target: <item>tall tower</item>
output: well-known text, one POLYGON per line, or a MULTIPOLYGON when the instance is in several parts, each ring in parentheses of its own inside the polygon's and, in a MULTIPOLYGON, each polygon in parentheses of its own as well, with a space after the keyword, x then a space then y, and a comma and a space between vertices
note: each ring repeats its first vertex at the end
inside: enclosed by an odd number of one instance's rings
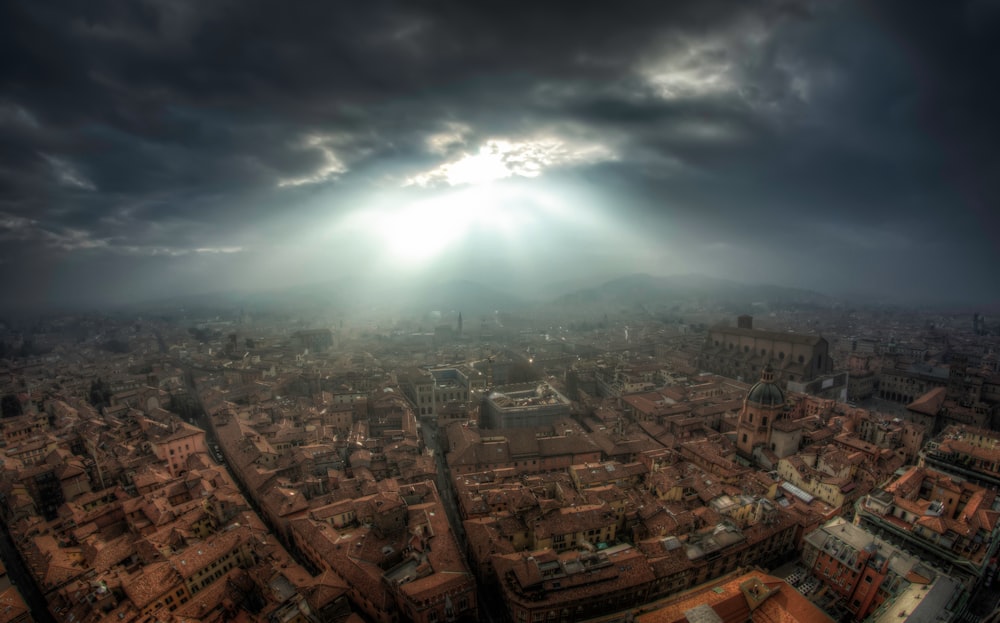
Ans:
POLYGON ((737 447, 740 453, 747 457, 752 456, 754 446, 769 443, 773 423, 783 412, 785 405, 785 398, 783 392, 775 382, 775 375, 772 367, 768 365, 763 368, 760 381, 751 387, 744 401, 737 424, 737 447))
POLYGON ((462 335, 463 327, 463 321, 461 312, 459 312, 458 316, 457 327, 458 335, 460 336, 462 335))

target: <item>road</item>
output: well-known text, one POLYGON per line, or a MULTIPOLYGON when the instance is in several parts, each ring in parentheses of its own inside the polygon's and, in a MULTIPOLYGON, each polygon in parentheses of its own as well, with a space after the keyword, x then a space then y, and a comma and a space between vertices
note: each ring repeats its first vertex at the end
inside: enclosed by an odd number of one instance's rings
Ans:
MULTIPOLYGON (((444 455, 441 433, 434 422, 422 422, 421 427, 426 445, 434 451, 437 468, 436 484, 452 529, 461 548, 466 551, 466 537, 451 480, 451 475, 444 455)), ((507 609, 499 592, 494 585, 486 586, 478 582, 478 619, 490 623, 505 623, 507 609)))
POLYGON ((459 543, 464 549, 466 544, 466 538, 459 511, 456 504, 454 491, 451 484, 450 471, 444 458, 444 454, 439 446, 439 431, 435 425, 423 422, 422 427, 425 444, 434 451, 437 468, 436 484, 454 534, 457 538, 459 543))

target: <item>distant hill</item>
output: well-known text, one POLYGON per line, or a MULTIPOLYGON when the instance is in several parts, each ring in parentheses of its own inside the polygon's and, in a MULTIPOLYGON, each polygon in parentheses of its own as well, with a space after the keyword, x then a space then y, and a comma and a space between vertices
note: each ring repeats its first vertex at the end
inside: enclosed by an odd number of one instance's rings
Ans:
POLYGON ((394 300, 388 297, 382 297, 383 305, 392 300, 392 305, 405 311, 459 311, 470 317, 474 314, 482 314, 491 313, 497 310, 511 311, 525 308, 527 304, 524 300, 504 291, 475 281, 465 280, 451 280, 428 284, 416 284, 412 286, 393 289, 394 300))
POLYGON ((577 290, 560 296, 553 301, 553 306, 579 309, 601 307, 629 308, 698 303, 715 306, 748 307, 752 305, 763 305, 769 307, 782 307, 794 305, 809 306, 832 306, 836 301, 830 297, 813 291, 768 284, 750 285, 730 280, 698 275, 678 275, 659 277, 643 274, 633 274, 610 280, 596 287, 577 290))
POLYGON ((833 298, 808 290, 767 284, 749 285, 730 280, 697 275, 653 276, 646 274, 632 274, 609 280, 592 287, 578 288, 546 300, 511 293, 505 289, 477 281, 458 279, 429 282, 425 280, 385 282, 348 278, 253 292, 225 291, 172 297, 130 306, 134 308, 245 309, 249 312, 332 312, 363 315, 375 311, 419 316, 432 311, 461 312, 468 318, 495 312, 563 314, 567 316, 634 310, 645 315, 669 310, 676 307, 727 310, 816 306, 826 307, 837 303, 833 298))
POLYGON ((180 295, 134 304, 128 307, 134 309, 186 308, 191 309, 238 309, 242 307, 258 311, 335 310, 354 312, 370 309, 393 310, 420 314, 432 311, 460 311, 468 315, 495 311, 523 309, 527 304, 524 300, 499 289, 475 281, 463 280, 447 280, 436 282, 385 283, 374 281, 346 278, 322 282, 288 286, 283 288, 247 292, 229 291, 180 295))

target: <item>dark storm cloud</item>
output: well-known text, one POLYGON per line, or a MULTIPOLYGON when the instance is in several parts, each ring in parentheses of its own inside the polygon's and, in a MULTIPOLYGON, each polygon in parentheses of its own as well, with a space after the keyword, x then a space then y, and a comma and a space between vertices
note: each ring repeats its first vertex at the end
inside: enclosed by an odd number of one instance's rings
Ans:
POLYGON ((45 267, 46 282, 74 282, 72 265, 112 268, 122 255, 134 258, 132 268, 104 290, 168 278, 176 289, 216 260, 221 280, 232 276, 321 214, 343 214, 371 188, 395 185, 490 137, 551 132, 614 151, 614 162, 589 162, 581 180, 608 198, 607 212, 640 220, 723 273, 756 254, 761 279, 856 290, 852 275, 873 263, 913 295, 918 279, 960 269, 982 284, 981 264, 995 257, 999 163, 989 140, 997 135, 996 50, 989 36, 998 13, 987 2, 945 3, 922 12, 905 3, 880 3, 877 12, 852 3, 763 2, 574 3, 570 11, 550 3, 387 3, 150 2, 8 2, 0 10, 0 120, 0 269, 26 276, 45 267), (949 267, 913 258, 926 249, 943 255, 960 244, 969 252, 951 255, 949 267), (428 136, 464 127, 460 142, 429 150, 428 136))
POLYGON ((941 148, 949 164, 949 173, 966 199, 967 207, 992 228, 994 245, 1000 246, 1000 219, 997 201, 1000 196, 1000 157, 996 149, 996 137, 1000 135, 1000 120, 996 113, 1000 106, 1000 85, 991 77, 1000 74, 1000 58, 996 35, 1000 22, 1000 3, 990 0, 974 0, 969 2, 946 3, 931 13, 908 10, 907 3, 897 2, 885 7, 874 6, 878 20, 904 50, 916 76, 919 121, 941 148))

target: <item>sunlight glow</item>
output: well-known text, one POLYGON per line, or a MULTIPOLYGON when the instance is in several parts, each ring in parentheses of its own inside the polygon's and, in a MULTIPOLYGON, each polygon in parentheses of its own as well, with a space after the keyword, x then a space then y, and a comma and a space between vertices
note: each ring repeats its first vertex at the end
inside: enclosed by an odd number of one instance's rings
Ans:
POLYGON ((539 176, 546 169, 553 167, 586 164, 614 160, 617 156, 608 148, 599 144, 580 144, 548 136, 518 141, 491 138, 474 153, 463 152, 459 158, 440 165, 434 169, 412 176, 405 181, 404 186, 434 187, 447 186, 476 185, 512 177, 533 178, 539 176))
POLYGON ((530 238, 532 229, 540 225, 557 222, 565 218, 568 209, 551 193, 539 187, 526 188, 511 182, 498 182, 454 189, 431 191, 429 195, 413 200, 398 202, 386 197, 372 207, 358 212, 342 225, 350 235, 370 235, 385 252, 384 258, 397 266, 420 266, 450 249, 477 239, 502 242, 507 248, 517 247, 523 238, 530 238))

